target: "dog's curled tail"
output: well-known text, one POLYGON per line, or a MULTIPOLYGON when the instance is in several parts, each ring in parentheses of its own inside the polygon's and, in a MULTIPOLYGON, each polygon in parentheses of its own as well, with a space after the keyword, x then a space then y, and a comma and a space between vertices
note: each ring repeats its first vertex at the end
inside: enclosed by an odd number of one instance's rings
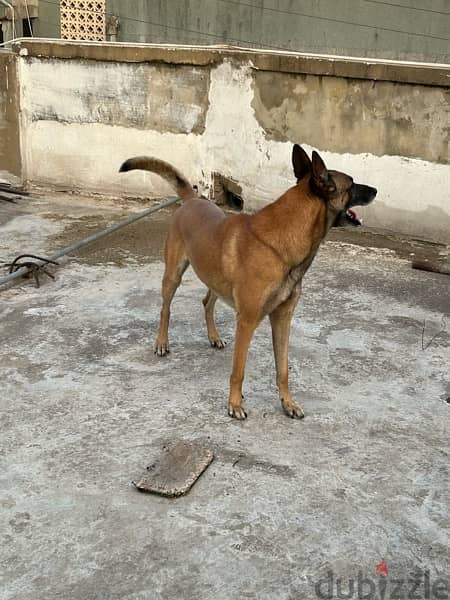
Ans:
POLYGON ((185 200, 198 195, 188 181, 180 172, 167 162, 153 157, 141 156, 128 159, 120 167, 119 172, 125 172, 136 169, 149 171, 157 174, 168 182, 176 191, 181 198, 185 200))

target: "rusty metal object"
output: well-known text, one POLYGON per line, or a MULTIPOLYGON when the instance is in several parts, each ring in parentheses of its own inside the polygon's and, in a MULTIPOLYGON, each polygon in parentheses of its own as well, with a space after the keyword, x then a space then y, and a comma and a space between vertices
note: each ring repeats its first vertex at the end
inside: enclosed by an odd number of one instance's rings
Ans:
POLYGON ((6 266, 9 267, 9 275, 16 272, 24 267, 28 270, 21 276, 28 277, 33 276, 35 280, 36 286, 38 289, 40 286, 39 276, 42 272, 54 280, 55 278, 45 267, 46 265, 51 264, 58 265, 57 261, 35 255, 29 254, 22 254, 15 258, 12 263, 7 263, 6 266), (31 258, 35 260, 24 261, 23 258, 31 258), (42 263, 35 262, 37 259, 42 263))
POLYGON ((214 457, 212 450, 190 442, 178 441, 162 445, 160 458, 148 467, 146 472, 138 482, 133 482, 136 488, 141 491, 154 493, 168 497, 176 497, 186 494, 192 486, 212 461, 214 457))
POLYGON ((427 259, 413 259, 411 268, 421 270, 443 274, 450 275, 450 264, 447 262, 431 261, 427 259))

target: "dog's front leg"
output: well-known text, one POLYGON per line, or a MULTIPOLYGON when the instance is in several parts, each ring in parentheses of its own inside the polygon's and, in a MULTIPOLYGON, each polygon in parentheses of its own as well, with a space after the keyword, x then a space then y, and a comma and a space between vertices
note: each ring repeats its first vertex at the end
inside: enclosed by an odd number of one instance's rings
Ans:
POLYGON ((249 346, 254 332, 258 323, 257 319, 249 318, 244 318, 238 314, 237 320, 232 372, 230 379, 230 389, 228 409, 228 414, 231 416, 241 420, 246 419, 247 415, 242 406, 242 385, 244 377, 246 363, 249 346))
POLYGON ((287 415, 293 418, 303 418, 304 414, 302 408, 293 401, 289 388, 288 375, 288 352, 289 338, 292 318, 294 310, 300 296, 300 289, 293 291, 292 295, 269 315, 272 329, 272 336, 277 378, 277 384, 279 391, 280 400, 284 411, 287 415))

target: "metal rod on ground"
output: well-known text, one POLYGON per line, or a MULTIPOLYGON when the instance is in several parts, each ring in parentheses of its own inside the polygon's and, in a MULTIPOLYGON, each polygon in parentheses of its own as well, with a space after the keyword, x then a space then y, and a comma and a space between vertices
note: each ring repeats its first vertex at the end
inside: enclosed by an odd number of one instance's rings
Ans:
POLYGON ((443 274, 450 275, 450 263, 446 263, 438 260, 431 261, 427 259, 417 259, 415 258, 412 262, 412 268, 431 272, 443 274))
MULTIPOLYGON (((91 243, 121 228, 137 221, 160 210, 168 207, 178 202, 180 199, 177 197, 155 207, 150 208, 136 215, 134 215, 120 222, 92 235, 85 238, 57 252, 48 258, 49 260, 54 261, 91 243)), ((0 278, 0 285, 6 284, 15 279, 24 275, 29 271, 29 267, 24 267, 4 277, 0 278)), ((47 264, 42 261, 38 261, 37 264, 42 265, 47 264)))

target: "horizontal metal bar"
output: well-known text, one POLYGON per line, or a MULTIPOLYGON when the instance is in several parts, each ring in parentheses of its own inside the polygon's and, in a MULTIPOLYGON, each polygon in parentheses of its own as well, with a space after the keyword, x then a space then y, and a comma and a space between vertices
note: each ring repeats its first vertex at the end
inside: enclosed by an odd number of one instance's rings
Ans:
MULTIPOLYGON (((158 211, 171 206, 181 200, 177 197, 155 207, 150 208, 136 215, 131 216, 125 220, 89 236, 71 245, 56 252, 56 253, 49 257, 49 260, 54 261, 91 243, 121 228, 131 224, 158 211)), ((21 277, 29 271, 28 267, 24 267, 1 278, 0 279, 0 285, 8 283, 19 277, 21 277)), ((37 261, 37 264, 42 265, 46 264, 44 261, 37 261)))

